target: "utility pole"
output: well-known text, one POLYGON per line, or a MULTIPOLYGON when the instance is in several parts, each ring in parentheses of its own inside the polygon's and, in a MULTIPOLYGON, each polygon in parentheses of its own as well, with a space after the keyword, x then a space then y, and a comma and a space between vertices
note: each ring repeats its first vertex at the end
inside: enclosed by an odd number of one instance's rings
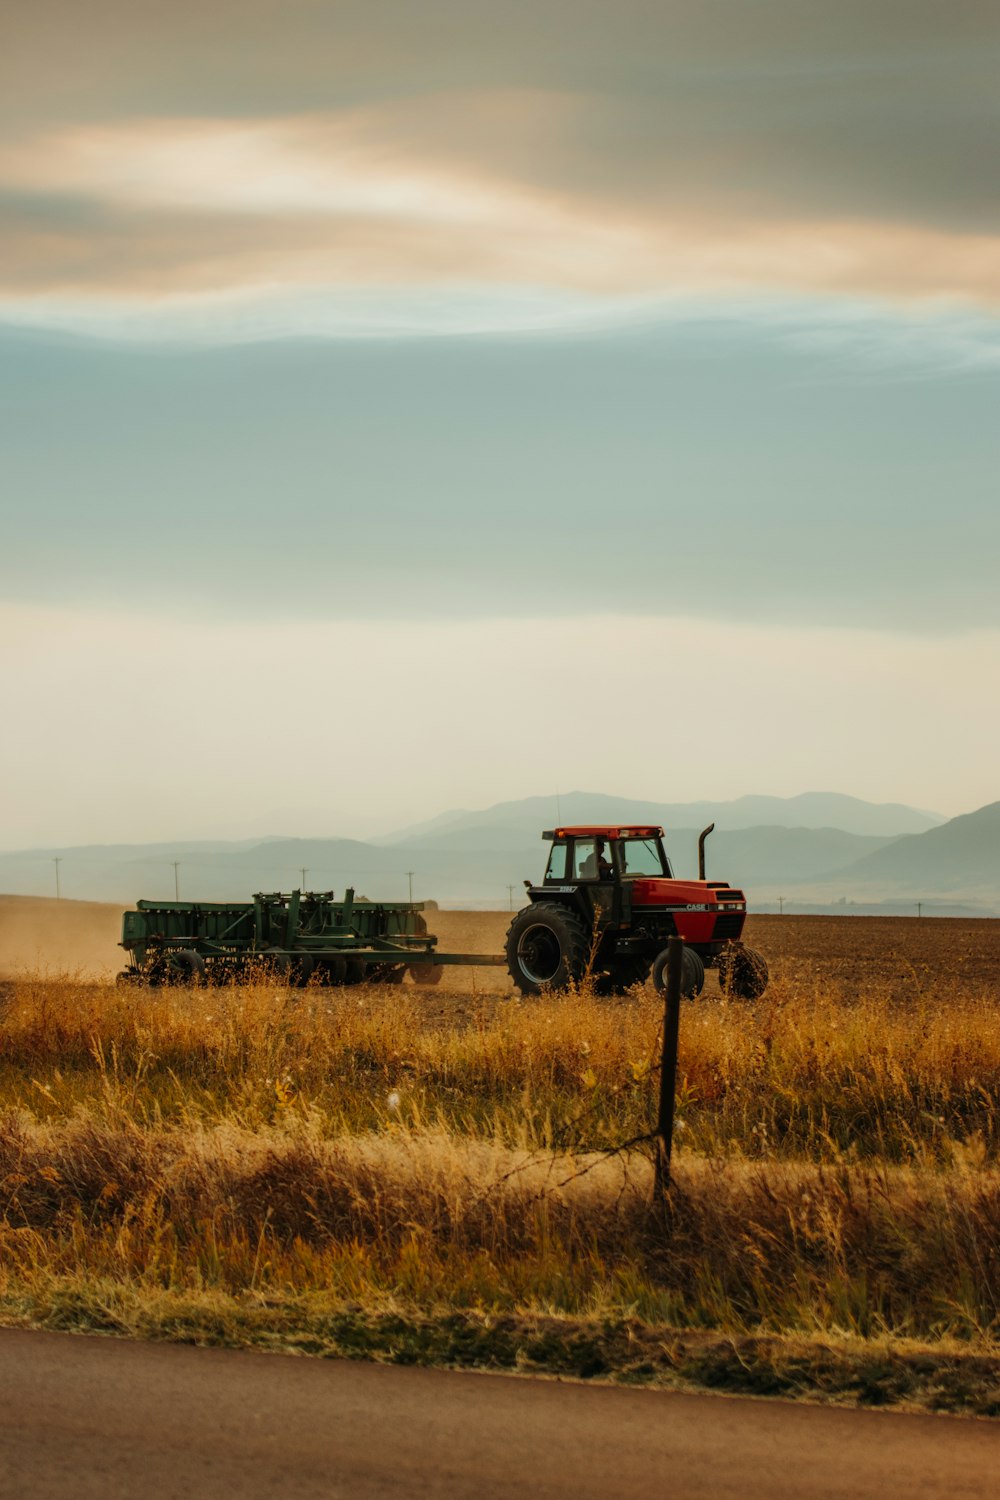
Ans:
POLYGON ((412 883, 414 872, 411 870, 406 872, 408 880, 409 896, 409 900, 412 904, 413 898, 413 888, 412 883))
POLYGON ((63 857, 53 857, 53 861, 55 868, 55 875, 56 897, 57 900, 61 899, 60 876, 59 867, 63 857))
POLYGON ((507 888, 509 896, 509 908, 512 913, 514 909, 513 902, 513 893, 515 888, 514 884, 508 884, 507 888))
POLYGON ((179 902, 179 861, 174 860, 172 863, 174 873, 175 901, 179 902))
POLYGON ((782 896, 778 896, 779 910, 779 915, 783 915, 783 903, 785 898, 782 896))
POLYGON ((301 881, 301 885, 300 889, 304 891, 306 886, 307 872, 307 867, 300 867, 301 881))
POLYGON ((924 903, 917 901, 918 920, 922 917, 922 904, 924 903))

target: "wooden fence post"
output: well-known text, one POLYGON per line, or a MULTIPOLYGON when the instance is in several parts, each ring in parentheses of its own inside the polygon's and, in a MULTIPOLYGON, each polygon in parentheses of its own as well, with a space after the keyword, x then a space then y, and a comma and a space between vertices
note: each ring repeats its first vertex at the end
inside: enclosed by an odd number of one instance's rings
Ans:
POLYGON ((684 940, 677 936, 668 938, 668 955, 666 978, 658 1108, 656 1127, 656 1188, 659 1195, 665 1194, 670 1186, 670 1169, 675 1100, 681 994, 684 951, 684 940))

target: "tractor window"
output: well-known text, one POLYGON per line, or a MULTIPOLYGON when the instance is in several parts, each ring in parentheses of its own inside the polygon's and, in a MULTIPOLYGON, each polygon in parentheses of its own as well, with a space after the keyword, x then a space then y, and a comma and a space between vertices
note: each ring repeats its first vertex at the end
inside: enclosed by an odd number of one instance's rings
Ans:
POLYGON ((564 882, 567 877, 567 864, 568 844, 553 844, 545 876, 546 881, 564 882))
POLYGON ((621 844, 621 853, 623 872, 626 878, 644 877, 669 875, 669 869, 666 869, 659 842, 654 839, 624 839, 621 844))
POLYGON ((575 840, 575 875, 577 879, 587 880, 610 879, 613 873, 607 841, 603 839, 579 838, 575 840))

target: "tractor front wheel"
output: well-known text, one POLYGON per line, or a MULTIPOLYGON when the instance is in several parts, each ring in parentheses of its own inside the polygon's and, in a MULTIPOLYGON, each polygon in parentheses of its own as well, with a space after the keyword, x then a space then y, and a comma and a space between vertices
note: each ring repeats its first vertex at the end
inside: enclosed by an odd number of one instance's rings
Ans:
POLYGON ((554 902, 538 902, 519 912, 509 927, 506 940, 506 952, 509 974, 515 985, 525 994, 536 995, 546 990, 564 990, 579 981, 585 970, 588 948, 587 932, 581 920, 570 910, 554 902))
MULTIPOLYGON (((683 998, 694 999, 701 993, 705 982, 705 971, 704 964, 699 954, 689 946, 685 945, 682 957, 681 993, 683 998)), ((654 987, 661 993, 665 992, 667 981, 668 950, 664 949, 655 960, 652 973, 654 987)))
POLYGON ((764 957, 756 951, 734 943, 725 948, 720 955, 717 964, 720 989, 727 996, 743 1000, 752 1001, 759 998, 765 993, 769 979, 769 971, 764 957))

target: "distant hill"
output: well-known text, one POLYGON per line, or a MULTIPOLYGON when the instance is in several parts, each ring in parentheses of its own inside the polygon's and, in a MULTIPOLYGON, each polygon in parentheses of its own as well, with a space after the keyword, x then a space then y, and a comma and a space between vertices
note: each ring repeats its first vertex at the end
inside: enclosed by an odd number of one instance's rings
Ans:
MULTIPOLYGON (((831 828, 819 829, 776 827, 760 827, 747 829, 718 829, 706 843, 706 872, 709 878, 721 878, 752 891, 760 885, 775 883, 789 885, 799 881, 835 877, 844 868, 854 866, 858 859, 885 846, 886 839, 858 835, 831 828)), ((677 875, 697 876, 697 831, 693 830, 676 832, 669 840, 672 864, 677 875)))
POLYGON ((843 879, 861 884, 876 883, 910 891, 945 892, 990 888, 1000 891, 1000 802, 995 802, 923 833, 902 838, 863 857, 841 873, 843 879))
POLYGON ((712 822, 728 830, 767 827, 833 829, 868 837, 892 838, 925 831, 944 822, 942 816, 895 803, 874 804, 838 793, 812 792, 788 798, 750 795, 726 802, 661 803, 576 791, 504 802, 479 811, 454 811, 373 841, 382 845, 460 848, 476 844, 504 848, 525 842, 556 823, 629 821, 661 823, 667 829, 701 828, 712 822))

